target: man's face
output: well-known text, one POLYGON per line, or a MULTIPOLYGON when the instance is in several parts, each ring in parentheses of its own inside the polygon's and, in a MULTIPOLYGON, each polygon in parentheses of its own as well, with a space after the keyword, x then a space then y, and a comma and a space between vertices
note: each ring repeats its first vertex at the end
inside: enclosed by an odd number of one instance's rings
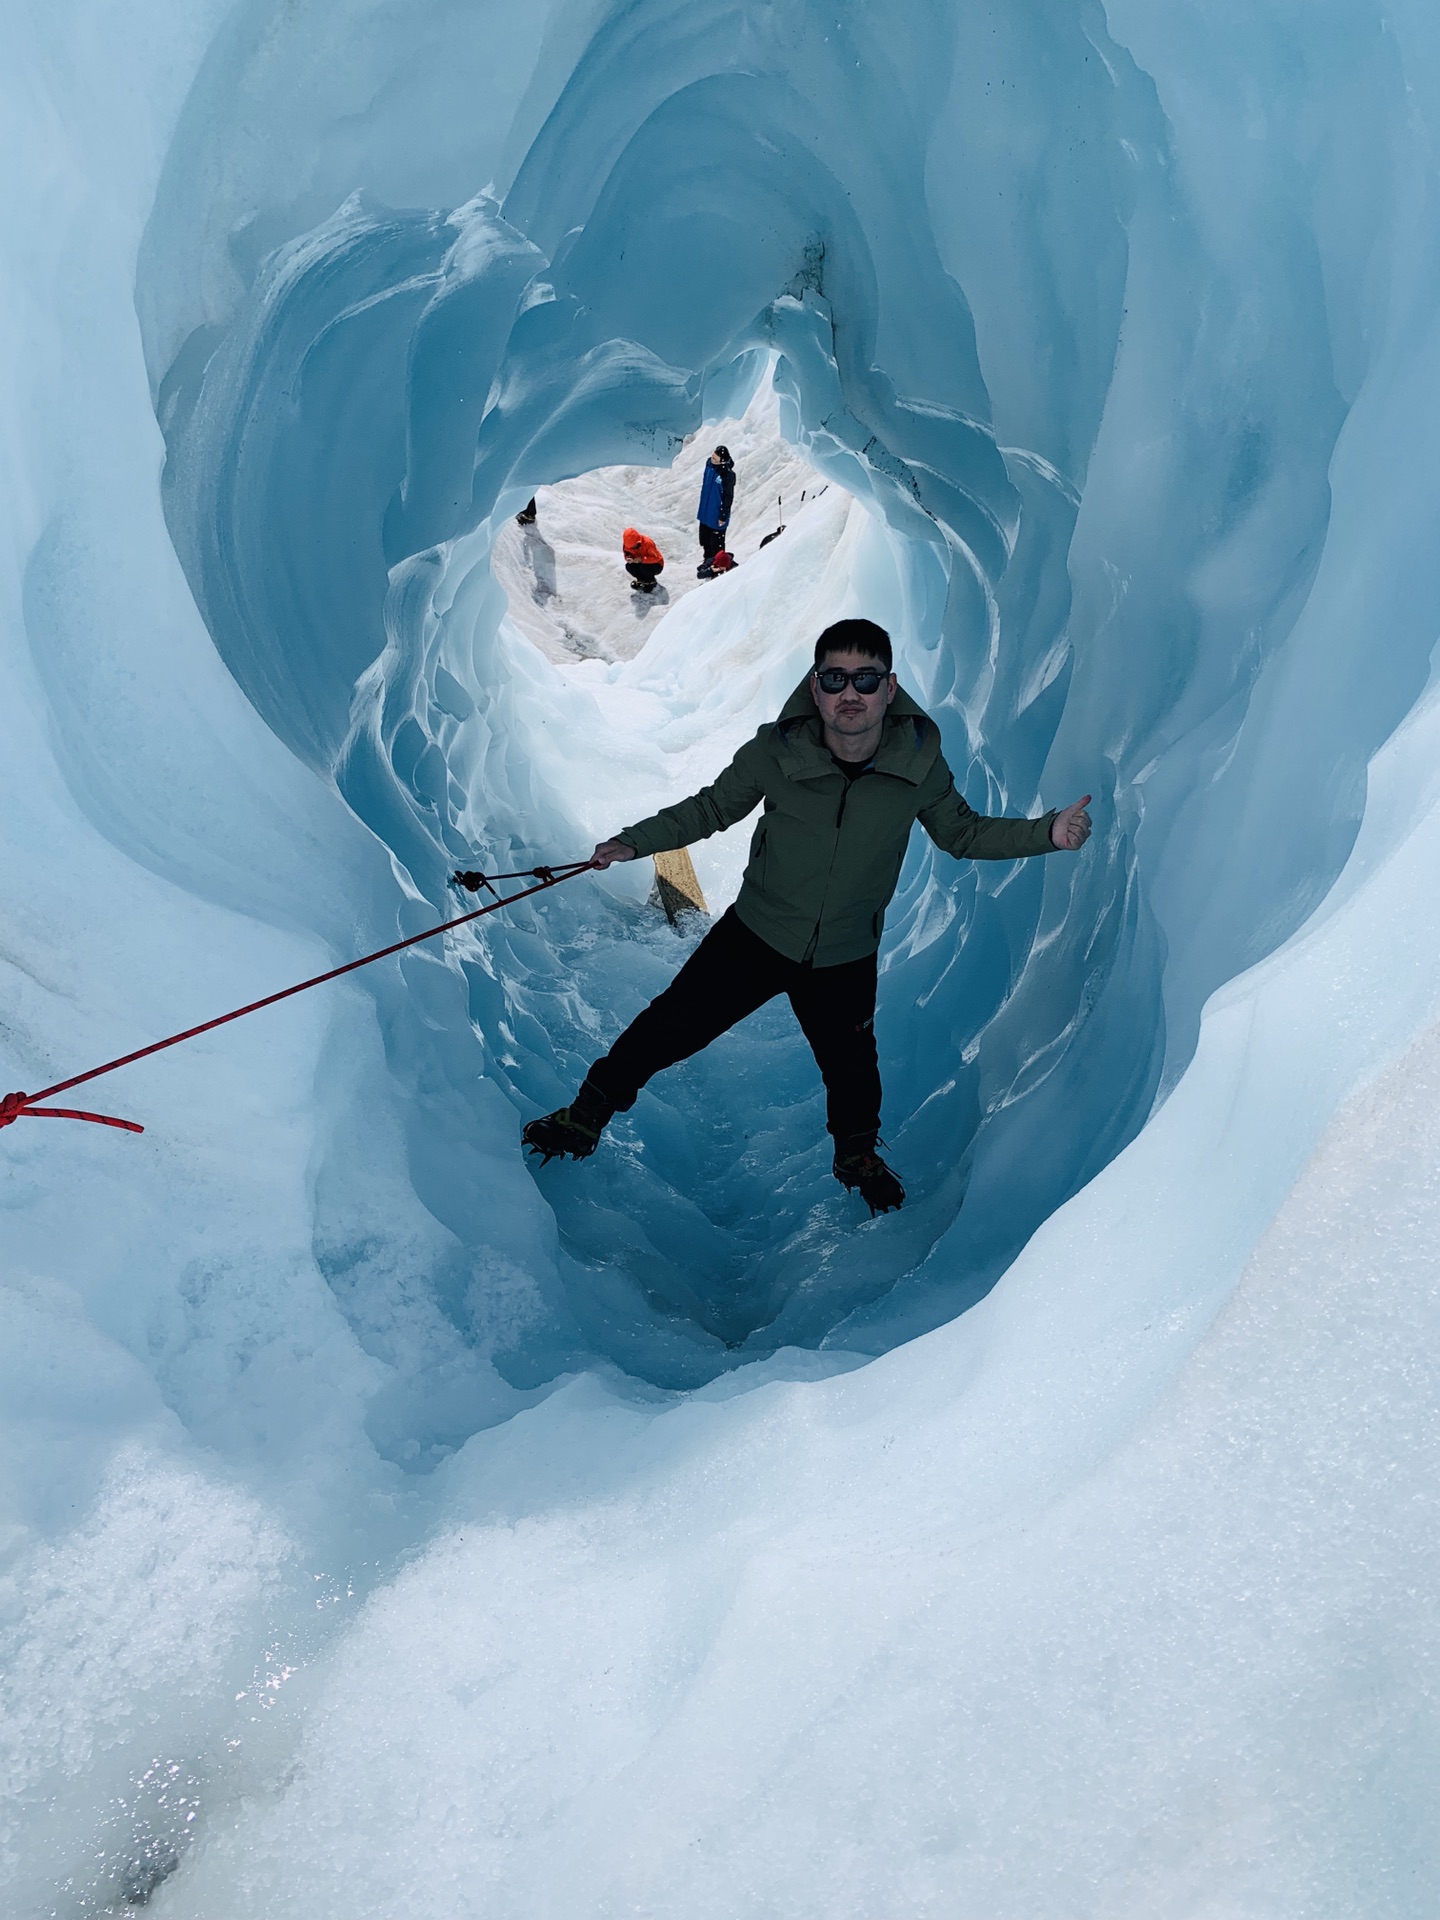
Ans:
POLYGON ((811 691, 824 726, 839 735, 862 734, 872 730, 881 720, 896 694, 898 684, 894 674, 886 670, 882 662, 872 656, 852 650, 828 653, 811 676, 811 691), (879 686, 871 694, 862 694, 848 681, 840 692, 832 694, 824 691, 819 682, 819 673, 835 667, 851 673, 869 668, 880 675, 879 686))

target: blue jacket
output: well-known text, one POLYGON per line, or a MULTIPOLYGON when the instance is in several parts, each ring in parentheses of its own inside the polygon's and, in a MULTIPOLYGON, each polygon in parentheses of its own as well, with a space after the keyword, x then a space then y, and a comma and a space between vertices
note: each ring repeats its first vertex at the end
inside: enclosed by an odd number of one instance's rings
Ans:
POLYGON ((707 458, 704 469, 700 499, 697 515, 698 521, 711 529, 722 531, 728 526, 736 479, 734 467, 718 468, 707 458))

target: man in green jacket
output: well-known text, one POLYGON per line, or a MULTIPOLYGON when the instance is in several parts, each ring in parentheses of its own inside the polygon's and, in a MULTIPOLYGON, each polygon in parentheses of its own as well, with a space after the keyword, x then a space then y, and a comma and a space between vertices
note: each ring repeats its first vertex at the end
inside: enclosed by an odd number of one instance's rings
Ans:
POLYGON ((1083 847, 1091 832, 1088 798, 1035 820, 979 816, 960 797, 942 753, 938 728, 897 685, 889 635, 873 621, 850 618, 828 627, 817 642, 814 667, 773 724, 763 726, 711 785, 595 847, 598 867, 683 847, 735 824, 763 802, 739 896, 694 951, 676 977, 591 1068, 572 1105, 526 1125, 521 1138, 544 1157, 590 1155, 613 1112, 628 1110, 653 1074, 697 1052, 778 993, 786 992, 825 1081, 835 1178, 864 1197, 873 1214, 901 1206, 904 1187, 877 1152, 882 1091, 873 1029, 879 940, 915 819, 942 849, 960 858, 1007 859, 1083 847))

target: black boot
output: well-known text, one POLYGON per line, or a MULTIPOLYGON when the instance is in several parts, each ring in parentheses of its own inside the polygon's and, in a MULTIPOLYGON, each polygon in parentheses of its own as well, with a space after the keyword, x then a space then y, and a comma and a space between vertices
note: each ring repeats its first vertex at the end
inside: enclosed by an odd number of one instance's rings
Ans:
POLYGON ((873 1215, 899 1209, 905 1201, 905 1190, 899 1179, 877 1152, 878 1133, 871 1132, 852 1135, 836 1141, 832 1171, 836 1179, 849 1190, 858 1190, 873 1215))
POLYGON ((554 1157, 586 1158, 595 1151, 602 1131, 616 1110, 608 1098, 587 1078, 571 1104, 543 1117, 527 1123, 522 1130, 522 1142, 532 1152, 543 1156, 542 1165, 554 1157))

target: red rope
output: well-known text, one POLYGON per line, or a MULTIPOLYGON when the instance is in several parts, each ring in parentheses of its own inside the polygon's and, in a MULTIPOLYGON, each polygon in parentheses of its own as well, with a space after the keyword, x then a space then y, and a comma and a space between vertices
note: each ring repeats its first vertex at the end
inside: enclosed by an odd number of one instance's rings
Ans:
POLYGON ((136 1122, 80 1110, 39 1107, 35 1104, 312 988, 328 982, 416 944, 462 926, 513 903, 574 878, 594 867, 593 859, 553 868, 542 866, 520 872, 489 877, 468 871, 453 877, 473 893, 483 885, 494 891, 491 881, 535 877, 537 884, 446 922, 217 1017, 29 1095, 17 1092, 0 1097, 0 1129, 23 1117, 57 1117, 91 1122, 139 1133, 145 1129, 136 1122))

